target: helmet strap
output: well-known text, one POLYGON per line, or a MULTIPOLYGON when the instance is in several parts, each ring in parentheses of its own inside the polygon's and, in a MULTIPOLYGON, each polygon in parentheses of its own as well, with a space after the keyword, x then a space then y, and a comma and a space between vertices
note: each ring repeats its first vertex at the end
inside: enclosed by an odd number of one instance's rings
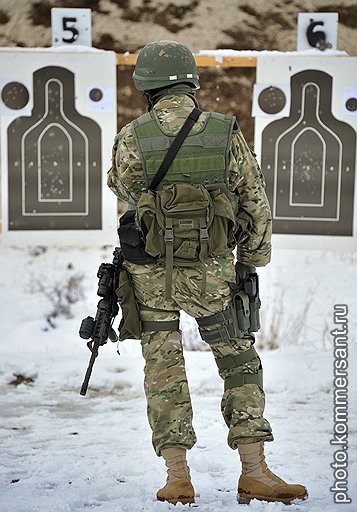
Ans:
POLYGON ((147 101, 148 107, 148 108, 149 113, 152 109, 154 105, 154 102, 151 94, 150 91, 144 91, 143 96, 145 96, 145 97, 147 101))

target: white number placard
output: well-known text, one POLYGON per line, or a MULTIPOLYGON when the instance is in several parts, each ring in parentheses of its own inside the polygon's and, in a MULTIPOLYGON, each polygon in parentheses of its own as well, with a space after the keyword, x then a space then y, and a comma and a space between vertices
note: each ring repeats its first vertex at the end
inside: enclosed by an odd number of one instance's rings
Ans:
POLYGON ((52 35, 52 46, 75 45, 88 46, 92 46, 91 25, 91 10, 84 8, 52 8, 51 11, 52 35))
POLYGON ((299 13, 298 18, 298 36, 297 47, 298 51, 316 48, 321 50, 330 49, 337 50, 338 13, 299 13))

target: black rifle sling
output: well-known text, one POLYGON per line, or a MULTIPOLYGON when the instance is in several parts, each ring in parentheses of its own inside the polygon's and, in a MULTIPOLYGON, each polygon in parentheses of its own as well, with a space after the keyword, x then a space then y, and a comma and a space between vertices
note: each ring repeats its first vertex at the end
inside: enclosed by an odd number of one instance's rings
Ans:
POLYGON ((166 174, 171 164, 180 148, 190 131, 202 112, 199 108, 194 108, 187 118, 184 124, 169 148, 158 170, 152 180, 149 186, 148 190, 155 190, 166 174))

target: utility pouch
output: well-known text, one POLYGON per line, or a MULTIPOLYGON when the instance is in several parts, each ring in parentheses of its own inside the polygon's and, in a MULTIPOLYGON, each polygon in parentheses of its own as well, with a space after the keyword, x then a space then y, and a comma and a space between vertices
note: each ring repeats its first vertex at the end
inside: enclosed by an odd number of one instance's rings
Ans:
POLYGON ((116 292, 122 313, 122 318, 119 325, 119 340, 122 341, 128 339, 141 339, 142 328, 136 299, 134 294, 134 290, 130 274, 124 267, 120 270, 118 286, 116 292))
POLYGON ((136 226, 135 219, 135 210, 129 210, 121 217, 118 232, 123 255, 126 260, 135 264, 142 265, 154 263, 157 259, 148 254, 145 250, 145 243, 142 239, 139 231, 136 226))

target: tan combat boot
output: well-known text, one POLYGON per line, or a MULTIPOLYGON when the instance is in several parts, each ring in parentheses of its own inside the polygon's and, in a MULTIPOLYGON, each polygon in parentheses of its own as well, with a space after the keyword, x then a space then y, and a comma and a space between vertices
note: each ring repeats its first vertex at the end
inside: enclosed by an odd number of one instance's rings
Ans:
POLYGON ((186 460, 186 450, 182 448, 167 448, 160 451, 165 460, 167 468, 168 468, 166 485, 156 493, 157 500, 163 501, 167 501, 172 504, 176 504, 178 502, 185 504, 194 502, 194 489, 191 483, 190 472, 186 460))
POLYGON ((265 461, 263 442, 259 442, 251 444, 243 444, 239 445, 238 450, 242 464, 242 473, 238 482, 238 492, 237 499, 239 504, 249 504, 251 499, 256 499, 266 501, 276 501, 289 504, 295 499, 307 499, 308 495, 307 490, 303 485, 297 484, 288 484, 269 470, 265 461))

